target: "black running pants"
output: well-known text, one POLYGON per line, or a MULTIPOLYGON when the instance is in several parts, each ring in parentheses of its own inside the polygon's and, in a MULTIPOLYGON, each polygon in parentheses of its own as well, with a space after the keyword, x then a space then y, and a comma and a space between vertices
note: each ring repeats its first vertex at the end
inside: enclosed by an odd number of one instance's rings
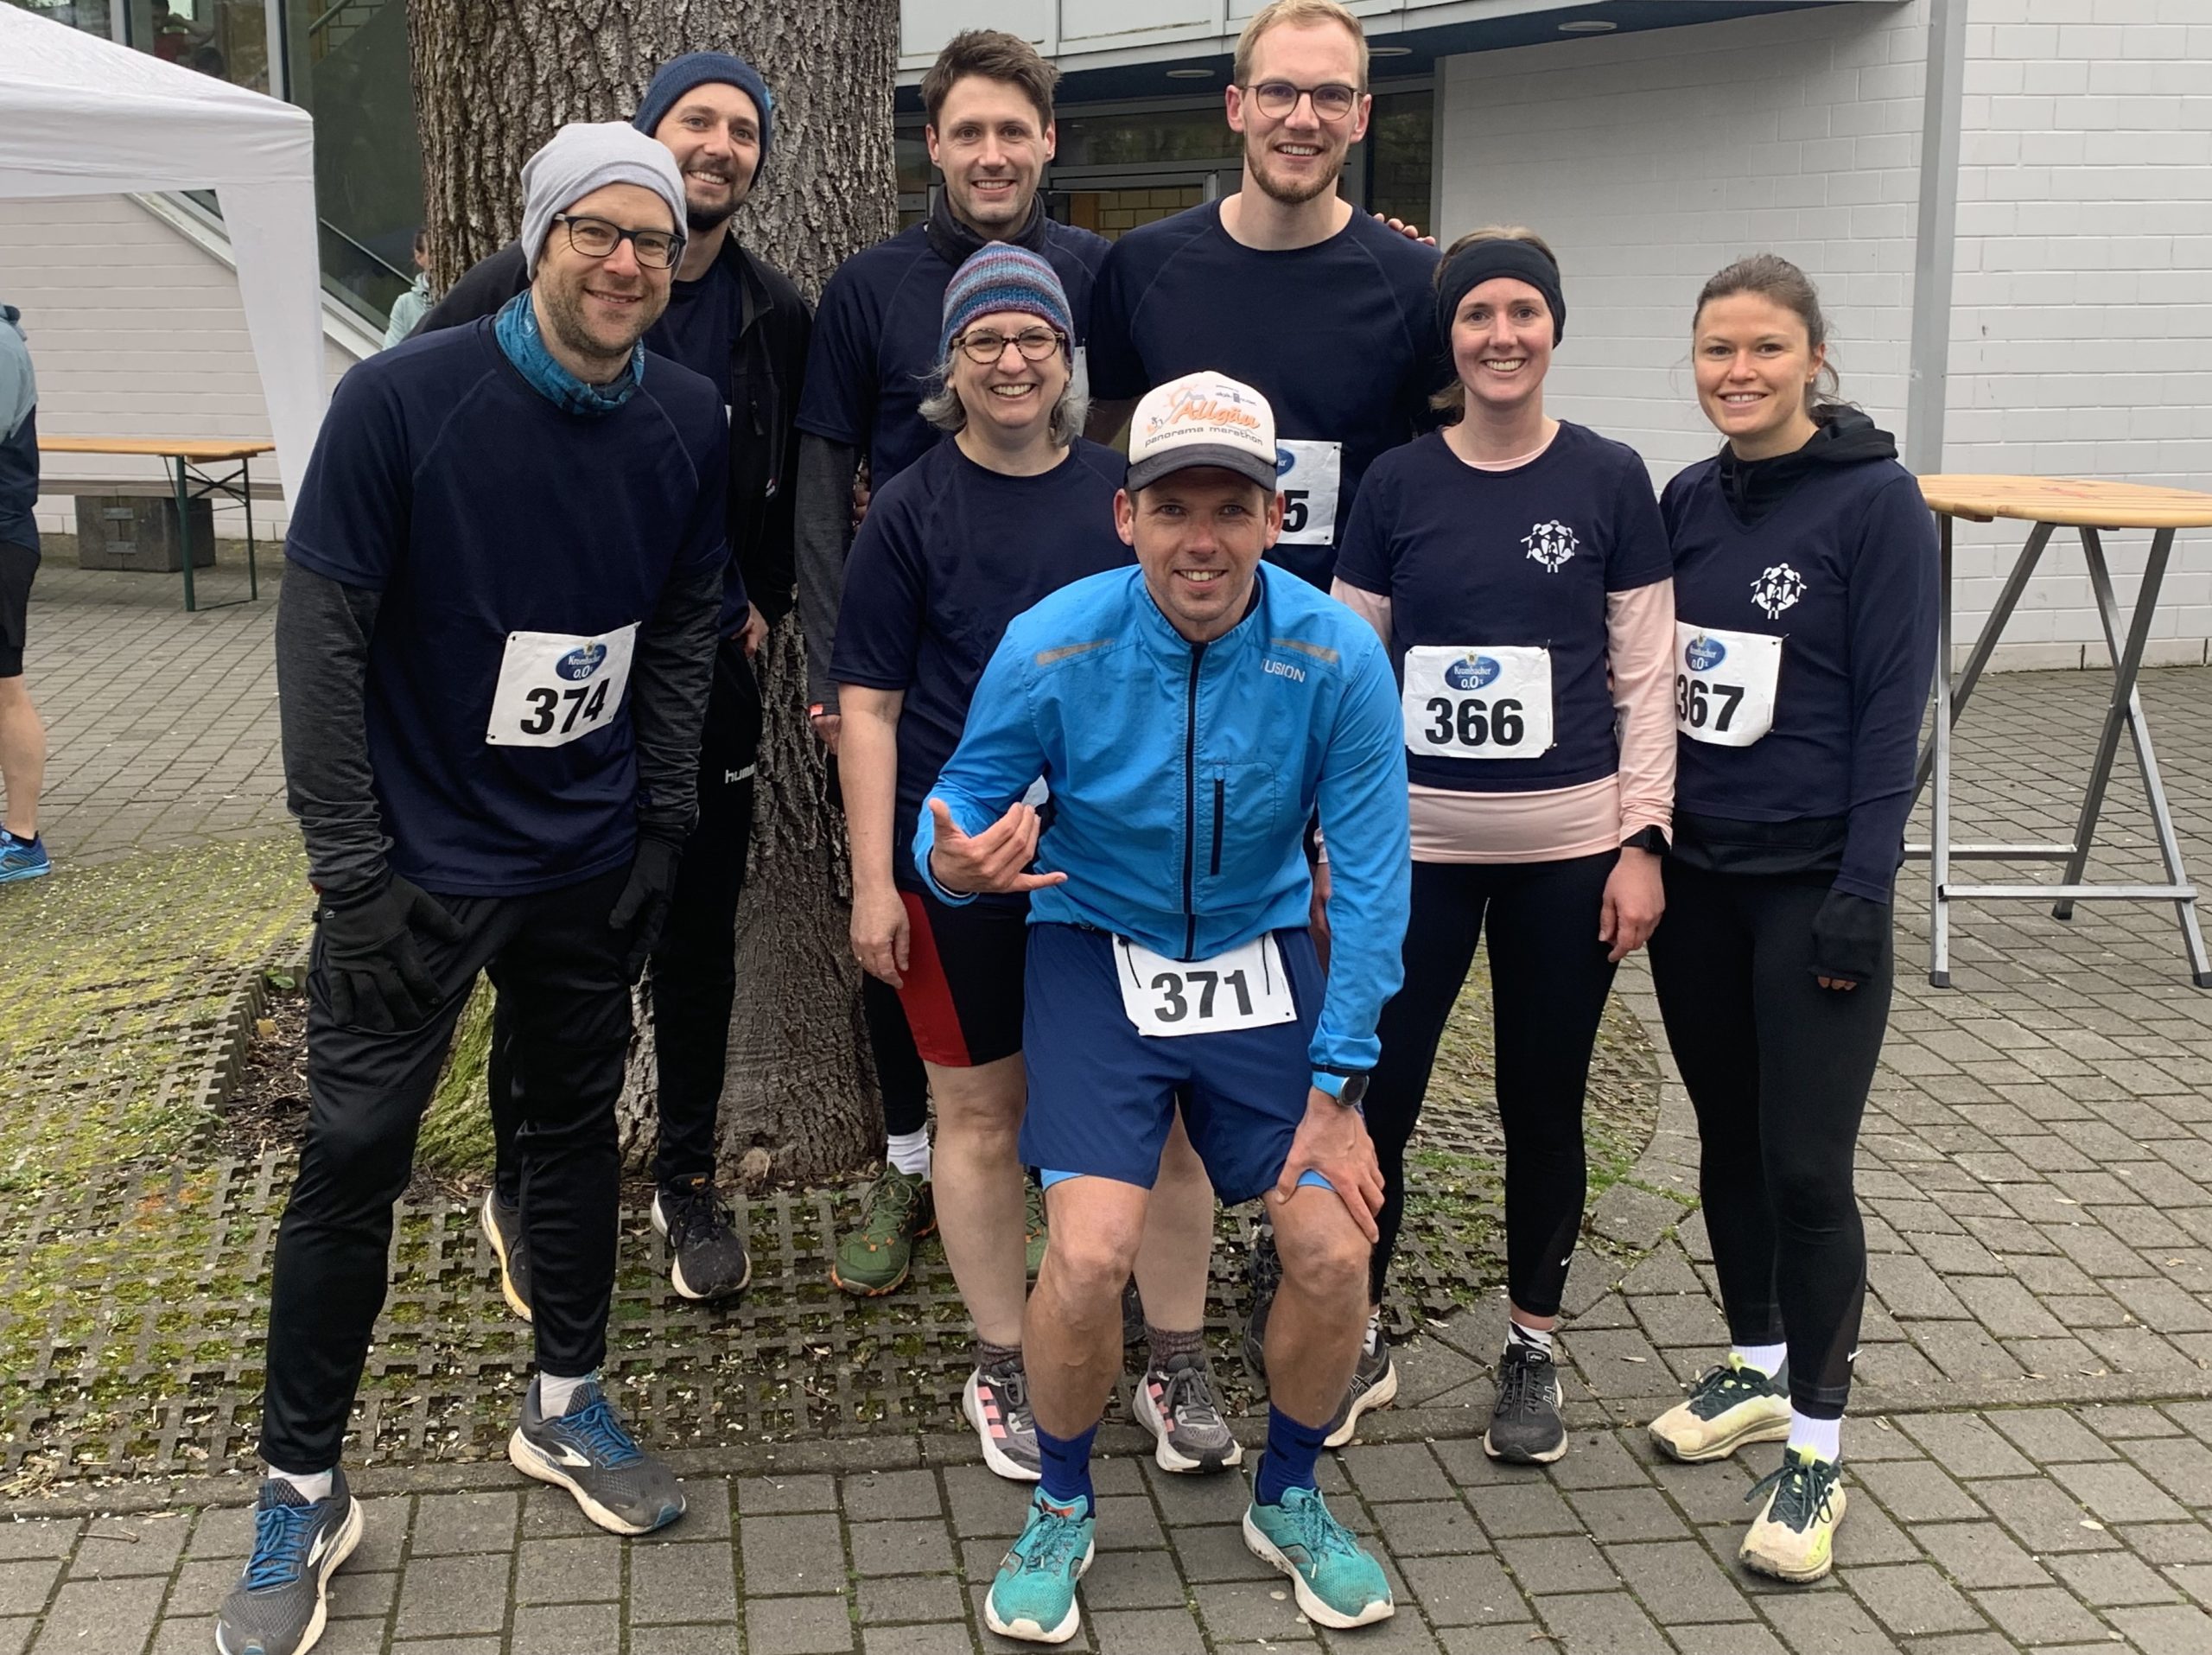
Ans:
POLYGON ((1697 1115, 1701 1139, 1700 1195, 1732 1339, 1739 1345, 1787 1343, 1793 1406, 1810 1417, 1840 1418, 1847 1404, 1865 1295, 1866 1247, 1853 1181, 1856 1137, 1883 1041, 1893 983, 1893 952, 1885 938, 1878 973, 1849 991, 1822 989, 1813 976, 1813 922, 1830 883, 1826 876, 1713 874, 1668 861, 1665 915, 1649 947, 1667 1034, 1697 1115))
POLYGON ((623 937, 607 920, 629 875, 626 867, 575 885, 518 898, 438 898, 463 929, 456 943, 416 939, 446 998, 439 1012, 421 1028, 392 1033, 340 1025, 331 1013, 318 934, 308 977, 308 1073, 311 1104, 300 1168, 276 1238, 261 1452, 276 1468, 306 1475, 335 1467, 386 1284, 394 1207, 411 1176, 417 1130, 475 976, 487 970, 513 1024, 512 1089, 527 1244, 534 1262, 535 1353, 540 1370, 570 1378, 601 1366, 615 1260, 619 1164, 614 1111, 632 1028, 623 937))
POLYGON ((1442 1034, 1487 927, 1496 1046, 1496 1091, 1504 1136, 1509 1285, 1514 1304, 1539 1317, 1557 1314, 1587 1191, 1583 1129, 1584 1095, 1599 1024, 1616 970, 1598 935, 1605 886, 1618 855, 1610 852, 1563 861, 1509 864, 1413 863, 1410 920, 1403 948, 1404 983, 1380 1019, 1381 1057, 1366 1096, 1365 1116, 1386 1187, 1370 1270, 1370 1301, 1380 1303, 1405 1207, 1405 1151, 1419 1117, 1442 1034))

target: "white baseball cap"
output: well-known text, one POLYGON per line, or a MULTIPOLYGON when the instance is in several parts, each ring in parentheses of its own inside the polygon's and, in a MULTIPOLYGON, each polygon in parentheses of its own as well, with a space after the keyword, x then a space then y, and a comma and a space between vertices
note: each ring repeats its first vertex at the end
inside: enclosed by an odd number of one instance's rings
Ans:
POLYGON ((1275 492, 1279 473, 1274 422, 1268 400, 1254 388, 1216 372, 1200 371, 1154 387, 1139 401, 1131 421, 1126 487, 1139 490, 1173 473, 1194 467, 1227 469, 1275 492))

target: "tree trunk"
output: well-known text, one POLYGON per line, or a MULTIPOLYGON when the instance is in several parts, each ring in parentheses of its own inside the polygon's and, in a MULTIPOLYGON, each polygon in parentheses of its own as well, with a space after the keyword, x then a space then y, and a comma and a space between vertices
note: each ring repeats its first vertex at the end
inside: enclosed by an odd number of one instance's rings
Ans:
MULTIPOLYGON (((812 296, 842 258, 897 227, 891 121, 899 8, 889 0, 540 0, 528 6, 467 0, 409 0, 413 78, 424 162, 425 216, 435 277, 442 286, 513 237, 520 220, 520 163, 565 121, 618 119, 634 109, 656 66, 688 49, 734 49, 758 67, 776 95, 774 147, 734 228, 812 296)), ((880 1115, 847 935, 849 893, 842 820, 830 806, 823 760, 804 718, 804 649, 796 613, 778 627, 758 664, 766 710, 751 867, 735 943, 739 984, 721 1125, 725 1167, 756 1186, 768 1178, 811 1180, 856 1167, 879 1149, 880 1115)), ((652 1146, 653 1066, 650 1010, 642 1002, 621 1114, 626 1159, 636 1166, 652 1146)))

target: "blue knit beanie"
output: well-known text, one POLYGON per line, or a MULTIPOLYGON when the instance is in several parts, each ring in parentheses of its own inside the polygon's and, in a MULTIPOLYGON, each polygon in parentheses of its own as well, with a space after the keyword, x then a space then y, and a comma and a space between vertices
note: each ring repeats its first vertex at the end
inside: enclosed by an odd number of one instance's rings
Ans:
POLYGON ((995 313, 1015 312, 1038 316, 1058 330, 1071 348, 1075 332, 1069 302, 1059 277, 1046 259, 1018 245, 994 241, 979 249, 960 265, 946 289, 938 352, 940 360, 950 352, 952 341, 978 317, 995 313))
POLYGON ((772 137, 774 100, 763 78, 748 62, 733 54, 701 50, 679 55, 662 66, 651 81, 632 123, 639 130, 651 137, 684 95, 703 84, 728 84, 747 93, 753 100, 760 116, 761 165, 765 168, 772 137))

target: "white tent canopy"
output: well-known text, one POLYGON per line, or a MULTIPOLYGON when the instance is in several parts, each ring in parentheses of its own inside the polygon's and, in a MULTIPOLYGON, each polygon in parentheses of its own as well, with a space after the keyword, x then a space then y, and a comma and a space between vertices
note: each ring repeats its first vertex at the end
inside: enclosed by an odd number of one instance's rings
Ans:
POLYGON ((324 407, 321 322, 311 117, 298 108, 0 3, 0 199, 213 188, 220 201, 287 495, 296 500, 324 407))

